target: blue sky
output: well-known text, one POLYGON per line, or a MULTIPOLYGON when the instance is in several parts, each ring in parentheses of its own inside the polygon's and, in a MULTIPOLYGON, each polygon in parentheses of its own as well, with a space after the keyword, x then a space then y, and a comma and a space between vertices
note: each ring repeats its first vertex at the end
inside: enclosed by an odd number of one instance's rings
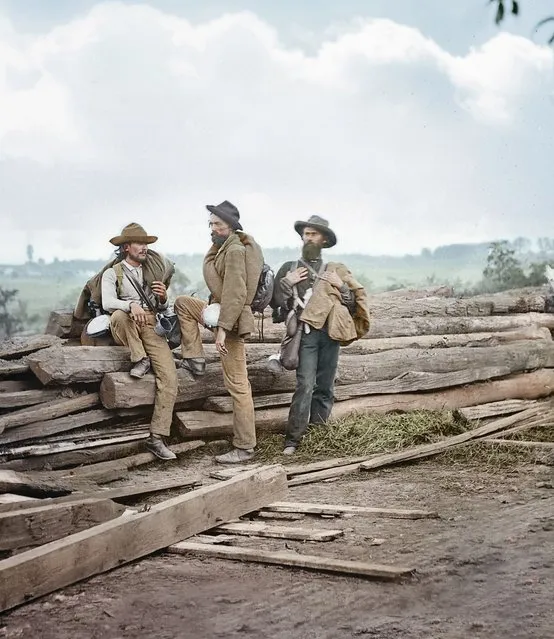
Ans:
POLYGON ((483 241, 499 237, 553 235, 551 174, 554 55, 544 44, 549 32, 533 34, 533 26, 554 7, 554 2, 523 0, 521 19, 508 18, 501 31, 494 25, 492 8, 483 0, 400 0, 222 1, 152 0, 148 2, 95 2, 91 0, 0 0, 0 187, 5 240, 2 261, 23 261, 28 241, 42 258, 101 257, 109 251, 107 240, 129 221, 138 221, 160 237, 160 249, 175 252, 204 251, 208 239, 204 205, 230 198, 241 210, 245 226, 266 246, 292 245, 297 241, 292 225, 315 212, 329 218, 340 239, 336 250, 399 254, 447 243, 483 241))

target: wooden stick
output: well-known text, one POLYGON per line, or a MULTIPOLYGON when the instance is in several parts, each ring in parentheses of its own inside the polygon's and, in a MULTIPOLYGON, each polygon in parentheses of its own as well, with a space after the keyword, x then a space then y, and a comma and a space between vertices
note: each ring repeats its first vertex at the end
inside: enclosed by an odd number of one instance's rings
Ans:
POLYGON ((334 515, 334 516, 347 514, 364 515, 381 518, 406 519, 419 519, 438 518, 438 513, 434 511, 408 509, 382 508, 362 506, 308 503, 300 502, 277 502, 263 508, 263 511, 269 512, 288 513, 296 513, 322 515, 334 515))
POLYGON ((152 506, 150 510, 114 520, 0 561, 0 611, 4 611, 27 601, 151 553, 198 533, 262 507, 286 495, 286 476, 281 466, 272 466, 255 470, 225 482, 202 488, 152 506))
POLYGON ((325 542, 334 540, 344 535, 344 531, 337 529, 336 530, 285 526, 276 526, 258 522, 234 522, 221 525, 214 529, 217 532, 227 533, 251 537, 262 537, 303 541, 325 542))
POLYGON ((166 550, 171 553, 187 555, 194 554, 205 557, 229 559, 294 567, 343 574, 350 574, 356 576, 383 579, 396 579, 410 575, 414 572, 413 568, 398 566, 389 566, 358 561, 341 560, 311 555, 303 555, 291 552, 283 551, 274 552, 250 548, 238 547, 214 546, 200 543, 188 542, 181 542, 172 545, 166 550))

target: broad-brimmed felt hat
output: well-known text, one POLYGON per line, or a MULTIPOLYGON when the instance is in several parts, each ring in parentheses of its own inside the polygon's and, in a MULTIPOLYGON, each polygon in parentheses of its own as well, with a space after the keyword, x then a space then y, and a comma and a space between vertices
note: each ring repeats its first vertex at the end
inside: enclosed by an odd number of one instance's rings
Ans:
POLYGON ((122 229, 121 234, 110 239, 109 242, 116 246, 120 246, 126 243, 143 243, 150 244, 155 242, 159 239, 157 236, 149 236, 141 225, 137 223, 130 223, 122 229))
POLYGON ((295 221, 294 228, 301 237, 305 228, 308 227, 312 228, 323 234, 326 238, 326 243, 325 247, 329 248, 333 246, 337 243, 337 238, 335 234, 331 229, 327 220, 317 215, 313 215, 306 221, 295 221))
POLYGON ((226 200, 217 205, 206 205, 207 210, 224 221, 234 230, 243 230, 243 228, 239 221, 240 219, 240 214, 237 208, 233 204, 226 200))

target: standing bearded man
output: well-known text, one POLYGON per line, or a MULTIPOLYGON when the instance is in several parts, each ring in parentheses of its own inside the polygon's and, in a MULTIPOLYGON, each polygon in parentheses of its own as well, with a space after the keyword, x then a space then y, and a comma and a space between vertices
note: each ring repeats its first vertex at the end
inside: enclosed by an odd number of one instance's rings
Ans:
POLYGON ((204 259, 203 274, 210 293, 210 311, 219 304, 219 316, 207 325, 204 314, 208 303, 195 297, 179 296, 173 305, 181 326, 182 367, 197 377, 205 373, 205 361, 199 325, 207 326, 215 331, 215 345, 221 359, 225 387, 231 396, 233 404, 233 450, 214 459, 220 463, 240 463, 253 458, 256 442, 254 405, 247 370, 244 338, 254 331, 254 318, 250 305, 254 299, 263 265, 263 252, 251 236, 243 232, 238 209, 227 200, 216 206, 207 205, 212 244, 204 259))
POLYGON ((275 310, 277 319, 281 321, 294 309, 301 333, 296 374, 296 387, 292 400, 287 423, 284 455, 293 455, 306 431, 309 424, 322 425, 327 423, 334 401, 334 383, 338 362, 340 346, 348 344, 364 335, 369 329, 369 316, 367 294, 345 265, 337 262, 324 263, 321 255, 322 249, 334 246, 337 242, 336 236, 325 219, 313 214, 307 221, 297 221, 293 226, 303 241, 302 254, 299 260, 283 264, 276 276, 272 306, 275 310))
POLYGON ((166 338, 155 333, 156 315, 145 302, 133 283, 142 290, 154 309, 161 311, 167 308, 167 289, 174 271, 174 265, 161 255, 148 249, 148 245, 157 241, 157 237, 148 235, 142 226, 133 222, 124 228, 120 234, 109 241, 118 248, 116 261, 104 271, 101 282, 102 306, 106 312, 111 313, 110 327, 113 338, 117 344, 129 347, 132 365, 130 376, 141 379, 152 367, 156 381, 156 392, 153 413, 150 426, 150 435, 146 441, 147 449, 162 460, 176 459, 176 455, 165 445, 164 437, 169 436, 174 406, 177 394, 177 377, 173 357, 166 338))

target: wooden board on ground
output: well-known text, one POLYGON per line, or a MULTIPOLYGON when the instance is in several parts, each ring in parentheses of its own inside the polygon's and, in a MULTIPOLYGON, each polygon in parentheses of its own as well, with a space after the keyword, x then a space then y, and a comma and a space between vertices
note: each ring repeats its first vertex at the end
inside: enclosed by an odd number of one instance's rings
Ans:
POLYGON ((35 598, 149 554, 191 536, 248 513, 285 496, 286 492, 286 474, 281 466, 259 468, 228 481, 199 489, 152 506, 149 510, 114 520, 0 561, 0 613, 35 598))
POLYGON ((0 416, 0 434, 6 429, 8 429, 33 423, 46 421, 94 407, 98 406, 99 402, 99 397, 97 393, 88 393, 80 396, 68 399, 61 399, 45 403, 36 407, 28 408, 12 412, 8 414, 0 416))
POLYGON ((255 537, 261 537, 302 541, 324 542, 334 540, 344 535, 344 531, 339 529, 323 529, 288 526, 278 526, 267 524, 260 522, 234 522, 221 525, 214 529, 217 532, 233 534, 242 536, 255 537))
POLYGON ((525 440, 515 440, 492 438, 485 438, 483 441, 489 444, 503 445, 508 446, 524 448, 553 449, 554 447, 554 442, 531 441, 525 440))
POLYGON ((30 497, 56 497, 69 494, 71 491, 56 485, 18 473, 12 470, 0 470, 0 493, 13 493, 30 497))
POLYGON ((0 513, 0 550, 9 550, 40 545, 62 538, 115 518, 124 512, 125 506, 116 503, 108 499, 88 499, 75 503, 40 505, 35 507, 22 510, 0 513))
POLYGON ((364 506, 309 503, 299 502, 277 502, 265 507, 261 512, 295 513, 319 515, 327 515, 340 516, 345 514, 362 515, 381 518, 406 519, 416 520, 420 519, 439 518, 438 513, 434 511, 415 509, 381 508, 364 506))
POLYGON ((517 414, 499 419, 485 425, 458 435, 449 437, 441 441, 417 446, 399 452, 379 455, 359 466, 363 470, 372 470, 395 464, 429 457, 449 449, 463 445, 470 441, 483 438, 490 434, 497 433, 515 424, 520 420, 535 416, 545 409, 539 408, 531 408, 517 414))
POLYGON ((52 335, 42 334, 39 334, 28 337, 16 337, 0 342, 0 358, 8 360, 21 357, 43 349, 55 346, 60 346, 63 342, 59 337, 52 335))
POLYGON ((304 555, 286 551, 270 551, 251 548, 218 546, 184 541, 174 544, 167 549, 170 553, 186 555, 191 554, 204 557, 219 558, 270 564, 315 570, 364 577, 390 580, 408 576, 415 572, 413 568, 401 566, 390 566, 359 561, 349 561, 311 555, 304 555))

